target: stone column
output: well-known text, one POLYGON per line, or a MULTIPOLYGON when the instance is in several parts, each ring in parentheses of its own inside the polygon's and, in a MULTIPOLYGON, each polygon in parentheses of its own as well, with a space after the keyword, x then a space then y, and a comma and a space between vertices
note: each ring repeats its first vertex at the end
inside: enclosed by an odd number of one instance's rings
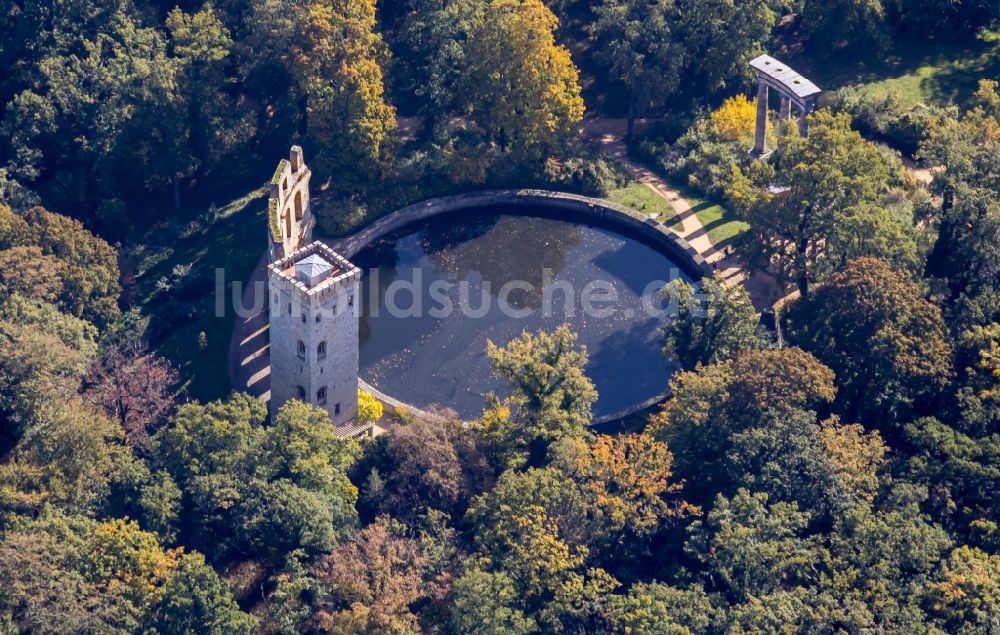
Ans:
POLYGON ((788 121, 791 117, 792 107, 792 103, 790 98, 782 94, 781 101, 780 117, 781 121, 788 121))
POLYGON ((762 157, 767 153, 766 142, 766 135, 768 108, 768 86, 762 81, 758 80, 758 84, 755 137, 755 143, 751 154, 756 157, 762 157))
POLYGON ((808 126, 807 115, 813 110, 814 102, 812 99, 805 101, 805 105, 801 110, 798 119, 798 130, 801 137, 807 136, 808 130, 808 126))

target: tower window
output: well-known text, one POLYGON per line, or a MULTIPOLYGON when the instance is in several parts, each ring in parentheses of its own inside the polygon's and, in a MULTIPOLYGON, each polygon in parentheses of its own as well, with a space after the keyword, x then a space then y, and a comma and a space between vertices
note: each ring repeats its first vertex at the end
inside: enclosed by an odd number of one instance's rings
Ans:
POLYGON ((354 302, 354 297, 353 295, 349 295, 348 300, 348 304, 349 306, 353 306, 354 302))
POLYGON ((340 409, 341 404, 339 402, 335 404, 334 411, 334 415, 339 417, 341 408, 340 409))
POLYGON ((325 359, 327 351, 326 342, 327 341, 323 341, 318 344, 317 349, 317 357, 319 361, 325 359))
POLYGON ((301 318, 302 323, 306 323, 307 319, 305 313, 302 313, 301 318))
POLYGON ((301 400, 305 400, 306 396, 305 389, 300 385, 296 385, 296 395, 297 399, 301 400))
POLYGON ((306 352, 305 342, 298 340, 297 343, 297 353, 298 357, 304 359, 306 352))
POLYGON ((290 316, 292 313, 292 307, 291 303, 288 303, 288 312, 290 316))
POLYGON ((327 389, 325 386, 320 388, 317 392, 317 405, 325 405, 327 401, 327 389))
POLYGON ((315 317, 315 322, 318 323, 319 323, 321 319, 321 316, 318 312, 315 317))

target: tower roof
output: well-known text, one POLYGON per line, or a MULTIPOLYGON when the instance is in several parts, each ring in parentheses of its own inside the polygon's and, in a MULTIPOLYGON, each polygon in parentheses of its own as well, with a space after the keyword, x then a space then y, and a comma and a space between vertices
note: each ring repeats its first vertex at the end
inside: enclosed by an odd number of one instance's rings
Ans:
POLYGON ((326 278, 333 270, 334 266, 317 253, 314 253, 294 263, 296 278, 308 287, 314 286, 319 282, 326 278))

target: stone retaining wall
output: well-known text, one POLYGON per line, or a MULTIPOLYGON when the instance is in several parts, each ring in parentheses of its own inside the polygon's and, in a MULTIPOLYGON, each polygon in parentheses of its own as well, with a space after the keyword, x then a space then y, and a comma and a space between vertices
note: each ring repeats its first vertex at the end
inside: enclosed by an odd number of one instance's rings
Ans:
MULTIPOLYGON (((378 220, 354 234, 331 242, 333 249, 349 260, 369 244, 410 224, 437 216, 468 209, 498 207, 544 207, 568 212, 583 219, 599 220, 638 233, 662 249, 690 276, 696 279, 712 275, 712 269, 700 254, 677 233, 664 224, 626 207, 603 200, 573 194, 533 189, 510 189, 481 191, 426 200, 400 209, 378 220)), ((401 407, 413 416, 431 419, 441 418, 399 401, 373 387, 359 377, 359 388, 373 394, 390 413, 401 407)), ((621 418, 642 410, 666 398, 665 392, 631 408, 593 420, 595 425, 621 418)))

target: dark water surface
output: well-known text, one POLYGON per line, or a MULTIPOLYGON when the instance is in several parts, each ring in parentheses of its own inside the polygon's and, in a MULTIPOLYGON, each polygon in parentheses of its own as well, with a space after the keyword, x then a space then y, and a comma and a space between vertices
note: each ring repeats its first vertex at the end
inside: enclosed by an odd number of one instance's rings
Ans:
POLYGON ((485 354, 487 339, 503 345, 525 330, 552 329, 567 322, 588 350, 590 359, 587 371, 600 395, 594 411, 597 417, 624 410, 662 392, 671 373, 660 351, 661 330, 666 318, 648 309, 664 307, 658 290, 665 281, 679 276, 690 280, 671 259, 639 239, 599 226, 563 220, 542 209, 518 209, 515 215, 502 209, 459 212, 410 226, 369 246, 353 259, 365 271, 362 283, 363 310, 360 327, 361 377, 393 397, 422 408, 436 403, 453 409, 466 419, 480 415, 485 391, 504 393, 504 384, 493 376, 491 363, 485 354), (594 300, 587 305, 582 301, 589 283, 594 300), (511 281, 522 281, 505 293, 500 292, 511 281), (608 293, 617 293, 616 301, 601 301, 608 293))

